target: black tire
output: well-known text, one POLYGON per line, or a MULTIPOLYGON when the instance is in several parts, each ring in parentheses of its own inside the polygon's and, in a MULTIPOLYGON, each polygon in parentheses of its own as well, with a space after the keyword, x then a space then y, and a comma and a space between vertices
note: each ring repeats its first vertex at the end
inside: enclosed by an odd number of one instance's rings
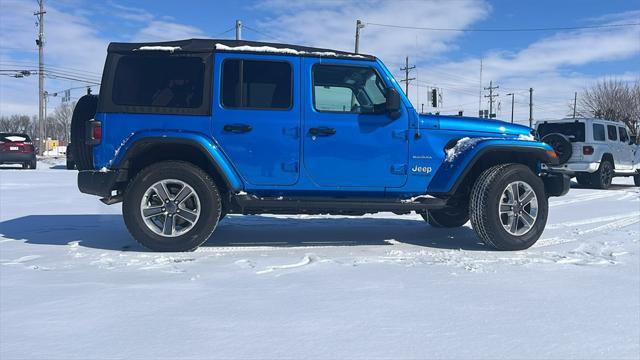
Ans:
POLYGON ((640 187, 640 174, 637 174, 633 176, 634 180, 634 182, 635 186, 636 186, 640 187))
POLYGON ((461 227, 469 221, 469 213, 468 208, 464 208, 449 208, 437 210, 431 210, 426 213, 421 214, 425 221, 434 227, 443 228, 452 228, 461 227))
POLYGON ((73 170, 75 169, 75 165, 73 161, 71 161, 67 160, 66 163, 66 169, 69 170, 73 170))
POLYGON ((123 201, 123 214, 126 226, 136 241, 148 248, 155 251, 164 251, 173 252, 194 250, 208 239, 217 226, 221 212, 221 202, 219 192, 212 178, 201 169, 187 162, 179 161, 165 161, 148 166, 139 172, 126 188, 123 201), (145 224, 140 208, 143 197, 147 189, 157 182, 167 179, 174 179, 182 181, 192 187, 200 200, 200 214, 192 228, 182 235, 171 237, 162 236, 155 233, 145 224))
POLYGON ((33 159, 35 160, 33 160, 29 163, 29 167, 30 169, 34 169, 34 171, 37 167, 37 160, 33 159))
POLYGON ((578 184, 585 187, 589 187, 592 186, 591 181, 591 174, 587 173, 578 173, 580 174, 576 174, 576 180, 578 184))
POLYGON ((94 170, 92 153, 93 145, 86 145, 86 139, 87 123, 95 116, 98 100, 98 96, 94 95, 85 95, 78 100, 73 112, 71 124, 71 146, 72 156, 77 166, 78 170, 94 170))
POLYGON ((28 169, 30 164, 29 162, 25 162, 21 164, 21 168, 24 169, 28 169))
POLYGON ((552 133, 543 137, 542 140, 545 144, 546 143, 552 147, 556 153, 558 157, 559 164, 563 164, 567 162, 571 158, 572 154, 572 145, 569 139, 565 135, 558 133, 552 133))
POLYGON ((591 184, 594 188, 601 189, 608 189, 611 185, 614 174, 613 164, 608 160, 602 160, 598 170, 590 175, 591 179, 591 184))
POLYGON ((484 171, 475 182, 471 193, 469 210, 472 227, 485 244, 499 250, 521 250, 526 249, 533 245, 541 235, 545 227, 548 214, 548 201, 542 180, 537 176, 526 166, 519 164, 502 164, 490 168, 484 171), (528 232, 520 235, 513 235, 504 228, 502 220, 498 211, 504 191, 508 185, 517 181, 525 183, 534 191, 538 204, 537 216, 528 232))

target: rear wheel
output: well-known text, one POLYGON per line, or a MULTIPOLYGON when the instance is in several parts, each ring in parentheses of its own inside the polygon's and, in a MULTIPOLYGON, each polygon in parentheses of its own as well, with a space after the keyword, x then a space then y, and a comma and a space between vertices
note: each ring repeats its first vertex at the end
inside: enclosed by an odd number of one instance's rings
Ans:
POLYGON ((449 208, 438 210, 431 210, 426 213, 421 214, 425 221, 427 221, 430 225, 434 227, 445 228, 450 228, 461 227, 469 221, 469 213, 468 208, 459 207, 461 208, 449 208))
POLYGON ((640 186, 640 174, 635 174, 633 178, 634 178, 634 182, 635 186, 640 186))
POLYGON ((150 166, 142 170, 131 182, 125 191, 123 205, 123 214, 126 225, 133 237, 144 246, 154 251, 190 251, 195 249, 206 241, 216 228, 221 212, 221 203, 219 193, 213 180, 201 169, 189 163, 180 161, 165 161, 150 166))
POLYGON ((469 210, 472 227, 484 243, 499 250, 521 250, 526 249, 533 245, 541 235, 546 224, 548 212, 548 203, 542 180, 537 176, 526 166, 519 164, 501 164, 485 170, 476 181, 472 190, 469 210))
POLYGON ((614 174, 613 164, 608 160, 603 160, 600 164, 599 169, 591 175, 591 183, 595 188, 602 189, 608 189, 611 185, 614 174))
POLYGON ((21 165, 22 169, 27 169, 29 168, 29 164, 31 163, 28 162, 23 163, 21 165))

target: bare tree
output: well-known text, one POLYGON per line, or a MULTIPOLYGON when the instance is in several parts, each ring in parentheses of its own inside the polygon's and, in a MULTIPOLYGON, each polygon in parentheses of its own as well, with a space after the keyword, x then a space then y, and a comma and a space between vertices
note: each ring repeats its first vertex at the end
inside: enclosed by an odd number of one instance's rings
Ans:
POLYGON ((637 136, 640 131, 640 80, 637 80, 632 84, 618 80, 609 79, 597 83, 590 88, 584 90, 580 98, 577 111, 580 116, 587 116, 623 122, 627 125, 633 135, 637 136))
POLYGON ((0 118, 0 132, 25 133, 31 136, 35 135, 33 131, 34 130, 33 123, 28 115, 11 115, 10 117, 4 116, 0 118))

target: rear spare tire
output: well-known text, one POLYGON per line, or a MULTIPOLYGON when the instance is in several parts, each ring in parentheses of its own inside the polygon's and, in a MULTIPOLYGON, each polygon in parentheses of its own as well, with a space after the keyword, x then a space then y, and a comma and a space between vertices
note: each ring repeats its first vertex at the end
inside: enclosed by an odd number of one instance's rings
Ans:
POLYGON ((71 124, 71 146, 72 156, 76 164, 77 170, 93 170, 93 158, 92 154, 93 146, 86 143, 86 134, 88 126, 88 122, 93 119, 96 113, 98 99, 98 95, 85 95, 78 100, 73 112, 71 124))
POLYGON ((572 154, 572 145, 569 139, 565 135, 558 133, 552 133, 543 137, 542 140, 545 144, 546 143, 552 147, 556 153, 558 157, 559 164, 563 164, 567 162, 571 158, 572 154))

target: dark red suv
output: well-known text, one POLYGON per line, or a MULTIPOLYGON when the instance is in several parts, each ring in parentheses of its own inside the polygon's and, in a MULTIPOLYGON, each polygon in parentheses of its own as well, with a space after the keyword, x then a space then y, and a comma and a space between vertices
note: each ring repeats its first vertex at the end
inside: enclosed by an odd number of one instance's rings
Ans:
POLYGON ((23 168, 35 169, 37 164, 35 148, 31 141, 30 137, 26 134, 16 133, 0 133, 0 164, 21 164, 23 168))

